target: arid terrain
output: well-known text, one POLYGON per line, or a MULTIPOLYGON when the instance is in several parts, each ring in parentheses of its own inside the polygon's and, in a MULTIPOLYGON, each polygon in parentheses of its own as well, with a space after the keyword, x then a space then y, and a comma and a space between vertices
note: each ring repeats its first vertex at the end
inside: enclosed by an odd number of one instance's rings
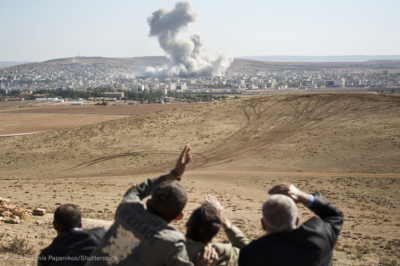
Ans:
POLYGON ((134 115, 141 115, 162 110, 167 110, 182 107, 192 106, 189 104, 162 104, 129 105, 125 103, 112 104, 109 106, 95 106, 91 101, 88 105, 85 100, 85 105, 81 106, 70 106, 69 102, 57 104, 48 102, 42 103, 36 103, 28 102, 21 106, 14 104, 14 106, 0 106, 0 124, 5 126, 0 128, 0 136, 3 135, 51 131, 77 127, 100 122, 118 119, 134 115))
MULTIPOLYGON (((199 104, 180 108, 139 113, 140 106, 131 106, 138 109, 137 115, 120 116, 103 122, 86 123, 88 114, 71 114, 76 123, 87 124, 82 126, 31 135, 0 137, 0 175, 1 197, 9 199, 19 207, 35 206, 45 208, 49 213, 42 217, 35 216, 22 219, 21 224, 0 224, 0 246, 16 248, 0 253, 0 265, 13 265, 36 264, 28 259, 34 256, 51 242, 55 235, 52 225, 52 213, 58 205, 66 203, 79 204, 85 218, 84 227, 109 226, 123 194, 134 184, 167 172, 171 169, 184 143, 191 143, 194 160, 181 181, 189 196, 184 220, 173 224, 185 233, 185 222, 193 209, 203 202, 206 194, 214 194, 226 208, 228 217, 252 240, 264 235, 260 225, 261 207, 270 187, 279 183, 291 183, 310 193, 317 191, 345 213, 345 223, 334 252, 334 265, 399 265, 400 261, 400 138, 400 96, 341 93, 321 93, 266 96, 199 104), (20 256, 21 260, 4 260, 9 255, 20 256), (17 246, 18 242, 27 244, 31 251, 17 246)), ((37 117, 39 126, 40 116, 53 115, 52 108, 65 111, 53 113, 58 116, 68 116, 69 111, 63 107, 45 107, 47 112, 30 112, 37 117)), ((313 215, 307 208, 299 206, 301 223, 313 215)), ((6 111, 11 115, 23 115, 28 106, 18 111, 6 111)), ((220 232, 214 242, 227 242, 226 237, 220 232)), ((3 128, 10 119, 2 122, 3 128)), ((14 119, 15 128, 19 119, 14 119)))

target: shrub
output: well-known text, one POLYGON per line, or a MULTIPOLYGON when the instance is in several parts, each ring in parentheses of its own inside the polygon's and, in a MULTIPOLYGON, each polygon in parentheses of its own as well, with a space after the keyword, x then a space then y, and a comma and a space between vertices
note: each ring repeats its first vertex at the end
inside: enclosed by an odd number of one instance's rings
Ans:
POLYGON ((30 243, 28 239, 21 238, 15 237, 11 242, 6 244, 7 245, 0 250, 3 251, 8 251, 15 254, 22 255, 34 255, 36 252, 34 246, 30 243))

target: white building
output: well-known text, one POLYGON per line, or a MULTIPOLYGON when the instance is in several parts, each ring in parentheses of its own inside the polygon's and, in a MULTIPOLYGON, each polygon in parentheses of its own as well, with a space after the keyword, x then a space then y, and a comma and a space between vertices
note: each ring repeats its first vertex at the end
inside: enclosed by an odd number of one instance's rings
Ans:
POLYGON ((187 83, 178 83, 176 86, 176 90, 178 90, 183 91, 187 89, 186 84, 187 83))
POLYGON ((336 87, 344 87, 345 85, 345 80, 343 77, 342 79, 334 80, 333 82, 333 86, 336 87))
POLYGON ((156 92, 158 92, 163 95, 167 95, 167 91, 168 92, 166 88, 158 88, 157 87, 156 92))

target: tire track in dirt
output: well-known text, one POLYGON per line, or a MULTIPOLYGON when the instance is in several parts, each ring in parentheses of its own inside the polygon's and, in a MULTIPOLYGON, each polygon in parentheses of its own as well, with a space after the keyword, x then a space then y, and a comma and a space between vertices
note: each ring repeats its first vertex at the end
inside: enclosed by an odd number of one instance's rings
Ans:
MULTIPOLYGON (((393 111, 400 106, 400 98, 371 95, 347 94, 309 94, 305 95, 285 95, 270 97, 257 97, 245 99, 238 104, 236 108, 241 111, 237 118, 242 124, 236 131, 202 150, 193 154, 194 160, 188 169, 199 169, 219 165, 246 158, 264 156, 278 144, 293 142, 302 137, 306 137, 311 134, 331 134, 342 124, 348 123, 353 120, 368 122, 368 116, 378 112, 393 111)), ((138 173, 162 172, 167 168, 173 166, 175 158, 180 153, 136 151, 97 158, 90 161, 81 163, 67 170, 70 171, 116 159, 131 156, 138 156, 143 154, 162 155, 170 155, 174 159, 155 165, 142 166, 133 170, 138 173)), ((119 172, 126 172, 131 170, 126 169, 119 172)))
POLYGON ((375 96, 351 94, 311 94, 307 95, 287 95, 283 97, 277 97, 273 98, 269 97, 251 98, 243 102, 242 106, 240 106, 247 121, 244 124, 238 131, 215 144, 210 148, 204 150, 199 153, 205 158, 207 158, 208 163, 205 163, 200 160, 191 167, 193 168, 199 168, 211 166, 251 156, 264 155, 272 147, 289 139, 310 131, 329 131, 338 124, 350 121, 355 115, 359 114, 360 116, 377 111, 381 111, 385 109, 392 110, 400 105, 400 98, 396 98, 382 97, 380 100, 375 96), (382 106, 381 101, 386 102, 386 106, 382 106), (371 107, 371 103, 378 103, 371 107), (369 102, 368 106, 364 105, 369 102))

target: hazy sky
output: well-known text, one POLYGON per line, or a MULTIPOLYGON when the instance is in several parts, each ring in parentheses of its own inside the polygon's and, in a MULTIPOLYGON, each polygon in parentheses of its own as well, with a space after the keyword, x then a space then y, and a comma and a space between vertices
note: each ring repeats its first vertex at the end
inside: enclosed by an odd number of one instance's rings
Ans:
MULTIPOLYGON (((400 55, 400 0, 304 0, 191 0, 193 5, 198 14, 197 22, 191 24, 182 35, 198 33, 205 39, 208 52, 212 55, 219 50, 227 50, 234 56, 303 55, 400 55)), ((126 57, 164 55, 159 47, 156 39, 148 37, 149 27, 146 19, 152 12, 160 8, 172 8, 176 0, 115 0, 111 1, 99 0, 0 0, 0 61, 43 61, 51 59, 77 56, 79 50, 81 56, 126 57)))

